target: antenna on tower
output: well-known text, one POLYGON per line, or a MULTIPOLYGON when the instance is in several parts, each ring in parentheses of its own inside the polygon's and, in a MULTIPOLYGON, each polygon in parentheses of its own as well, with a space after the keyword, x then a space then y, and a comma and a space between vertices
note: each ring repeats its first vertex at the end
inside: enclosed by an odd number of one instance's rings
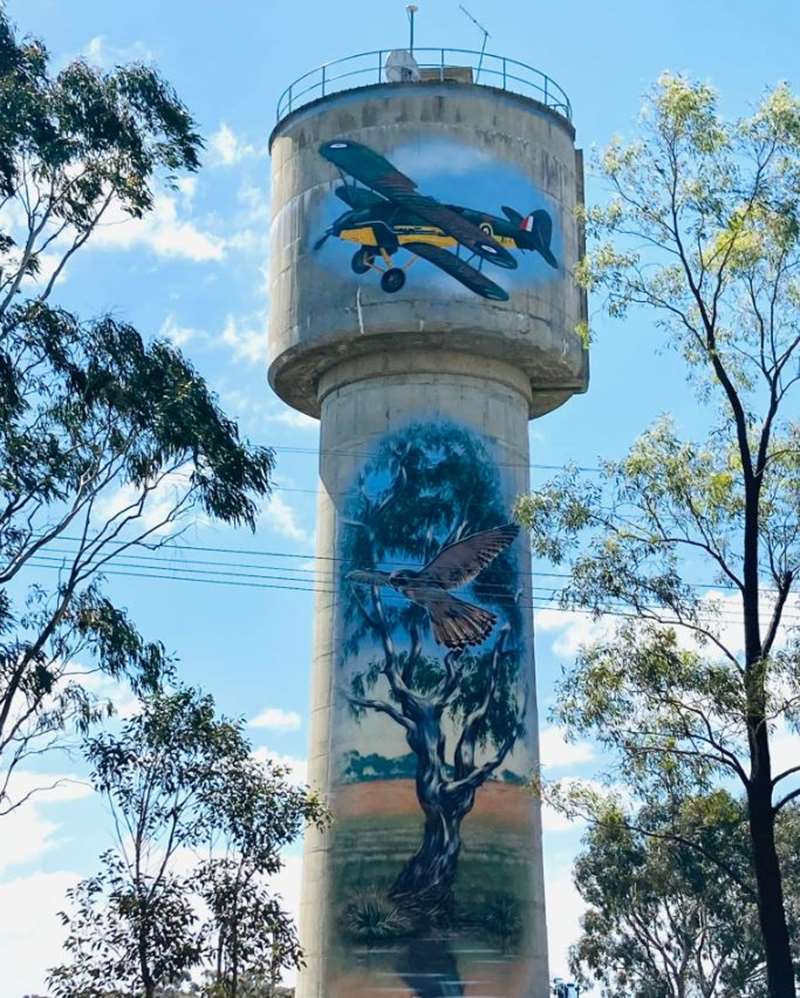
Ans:
POLYGON ((477 28, 482 32, 483 38, 478 65, 476 72, 475 82, 477 83, 480 75, 487 41, 490 36, 488 31, 467 9, 463 4, 459 4, 460 9, 477 28))
POLYGON ((412 3, 406 6, 406 8, 409 20, 410 34, 410 39, 409 50, 413 55, 415 36, 415 16, 419 9, 417 5, 412 3))

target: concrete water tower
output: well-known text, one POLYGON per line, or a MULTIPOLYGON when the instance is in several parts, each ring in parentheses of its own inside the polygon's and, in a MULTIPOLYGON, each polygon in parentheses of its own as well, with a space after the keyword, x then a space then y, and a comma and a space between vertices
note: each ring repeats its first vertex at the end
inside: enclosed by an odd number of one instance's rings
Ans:
POLYGON ((327 797, 336 819, 330 832, 307 836, 300 927, 308 962, 298 985, 298 998, 467 995, 525 998, 549 993, 539 805, 527 787, 538 761, 530 548, 510 519, 515 497, 529 487, 528 420, 548 413, 588 386, 587 358, 579 332, 586 304, 573 276, 583 245, 575 208, 581 200, 582 172, 567 97, 553 81, 522 63, 481 53, 418 49, 410 53, 377 52, 333 63, 300 79, 282 96, 271 141, 272 181, 270 384, 286 403, 321 420, 316 599, 309 780, 327 797))

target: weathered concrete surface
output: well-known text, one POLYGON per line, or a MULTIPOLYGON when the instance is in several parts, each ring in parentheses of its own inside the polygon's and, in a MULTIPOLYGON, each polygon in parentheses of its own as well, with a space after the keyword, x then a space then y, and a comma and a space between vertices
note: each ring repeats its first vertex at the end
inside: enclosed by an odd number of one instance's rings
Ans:
POLYGON ((490 87, 439 82, 378 85, 333 95, 295 112, 278 125, 272 137, 272 223, 270 269, 270 384, 285 401, 309 415, 320 415, 317 385, 326 369, 346 358, 401 349, 446 349, 506 361, 524 372, 532 387, 531 416, 541 415, 587 387, 589 361, 575 327, 584 317, 585 301, 572 276, 581 250, 581 236, 576 219, 576 202, 582 187, 569 121, 535 101, 490 87), (385 154, 403 143, 450 139, 468 143, 480 152, 517 168, 551 200, 557 212, 553 220, 564 236, 558 278, 515 289, 509 302, 492 302, 465 291, 453 282, 451 295, 415 282, 412 270, 404 290, 392 295, 383 294, 373 281, 358 280, 352 273, 321 268, 313 251, 322 202, 340 182, 330 164, 318 154, 321 143, 346 136, 385 154))
MULTIPOLYGON (((317 596, 313 663, 309 781, 324 793, 336 818, 347 790, 339 781, 336 760, 358 735, 337 670, 342 660, 342 625, 337 575, 343 499, 375 443, 412 422, 450 422, 472 428, 490 443, 499 473, 504 507, 510 512, 516 496, 528 488, 529 458, 527 426, 531 395, 527 378, 511 365, 447 351, 401 351, 346 362, 330 370, 320 385, 322 422, 317 540, 320 588, 335 590, 317 596)), ((352 847, 340 823, 335 822, 325 835, 310 831, 305 842, 300 928, 308 964, 298 983, 297 998, 363 998, 384 993, 413 994, 403 990, 403 980, 386 975, 371 978, 367 968, 360 977, 342 977, 343 953, 350 954, 334 903, 334 871, 352 847)), ((520 957, 504 963, 497 953, 473 957, 466 976, 479 974, 484 983, 479 994, 501 998, 527 998, 547 995, 548 973, 539 803, 525 786, 506 788, 519 796, 514 855, 497 850, 498 866, 517 860, 528 883, 520 892, 529 899, 526 920, 531 929, 520 957)), ((524 615, 523 636, 528 666, 520 680, 530 686, 524 742, 514 748, 513 769, 533 773, 538 765, 538 728, 534 672, 532 610, 524 615)), ((532 601, 530 552, 524 538, 519 538, 520 603, 529 607, 532 601)), ((364 807, 372 809, 378 828, 386 806, 375 784, 365 784, 364 807)), ((402 735, 387 721, 384 734, 387 751, 403 745, 402 735)), ((472 815, 465 818, 465 834, 469 829, 472 815)), ((469 850, 461 858, 469 863, 469 850)))
MULTIPOLYGON (((528 419, 552 410, 588 385, 588 358, 575 327, 586 318, 585 298, 572 277, 584 247, 575 207, 582 198, 582 162, 574 147, 574 132, 568 121, 535 101, 486 86, 433 82, 364 87, 319 100, 282 120, 271 137, 273 214, 270 268, 270 383, 281 398, 302 412, 321 418, 320 490, 317 528, 318 578, 313 661, 309 779, 325 795, 339 820, 327 834, 310 831, 306 837, 301 908, 301 935, 308 963, 298 983, 298 998, 364 998, 388 992, 408 997, 419 992, 397 968, 398 952, 357 951, 345 934, 335 896, 343 871, 355 859, 367 870, 396 838, 400 811, 416 803, 412 780, 345 783, 339 761, 348 750, 373 742, 384 756, 397 759, 406 750, 401 729, 393 721, 356 723, 342 681, 346 658, 342 609, 346 591, 338 555, 346 522, 343 508, 368 455, 381 441, 417 422, 464 426, 485 440, 499 481, 505 517, 529 482, 528 419), (344 136, 390 156, 398 148, 447 140, 468 146, 489 161, 506 163, 543 195, 560 234, 559 269, 527 284, 510 282, 508 302, 491 302, 446 279, 438 283, 416 279, 414 270, 400 293, 385 295, 373 280, 323 265, 314 250, 326 204, 340 180, 319 151, 320 144, 344 136)), ((453 957, 468 990, 430 991, 424 994, 478 994, 506 998, 538 998, 549 993, 539 804, 524 786, 496 779, 464 820, 464 866, 517 883, 525 912, 525 937, 510 957, 485 936, 453 957)), ((539 756, 535 693, 527 700, 526 735, 513 748, 514 774, 534 771, 539 756)), ((530 555, 521 537, 514 541, 520 582, 519 605, 531 605, 530 555)), ((519 681, 534 688, 532 613, 527 612, 519 637, 527 665, 519 681)), ((405 840, 395 856, 379 858, 387 867, 407 855, 405 840)), ((498 189, 495 204, 469 206, 496 212, 506 198, 498 189)), ((447 950, 443 937, 434 946, 447 950)))

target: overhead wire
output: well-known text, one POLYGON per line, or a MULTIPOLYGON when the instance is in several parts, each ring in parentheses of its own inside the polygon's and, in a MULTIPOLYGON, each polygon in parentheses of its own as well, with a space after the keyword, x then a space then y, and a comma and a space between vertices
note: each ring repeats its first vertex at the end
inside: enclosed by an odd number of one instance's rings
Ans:
MULTIPOLYGON (((114 557, 114 565, 122 568, 168 572, 173 571, 190 576, 222 576, 236 578, 299 583, 313 583, 316 589, 311 591, 324 591, 317 587, 327 585, 331 587, 328 591, 335 592, 337 576, 334 572, 302 567, 298 568, 237 562, 227 562, 216 559, 173 558, 151 553, 144 555, 126 551, 114 557), (263 574, 271 571, 294 573, 290 575, 263 574), (198 568, 192 566, 214 566, 198 568), (304 575, 314 578, 304 579, 304 575)), ((65 557, 74 557, 77 552, 68 548, 49 545, 45 553, 38 553, 39 564, 46 562, 63 565, 65 557)), ((534 598, 552 604, 564 590, 565 586, 541 586, 531 585, 529 589, 534 598)), ((508 584, 483 582, 479 585, 481 591, 500 601, 511 599, 508 584)), ((713 614, 715 620, 738 623, 742 618, 732 607, 713 614)), ((536 573, 516 572, 518 576, 525 578, 536 578, 536 573)), ((618 600, 615 605, 627 605, 618 600)))
MULTIPOLYGON (((102 543, 128 548, 135 547, 139 550, 157 551, 182 551, 239 555, 250 557, 268 557, 301 560, 307 562, 348 562, 342 556, 268 550, 182 543, 169 541, 157 545, 133 544, 129 541, 121 541, 107 540, 102 543)), ((534 571, 517 571, 518 575, 522 577, 572 579, 571 573, 533 570, 534 571)), ((684 583, 690 588, 699 589, 737 591, 733 584, 720 581, 715 583, 693 582, 684 583)), ((388 559, 380 563, 390 567, 408 567, 408 562, 388 559)), ((73 535, 61 535, 59 540, 84 544, 84 539, 73 535)), ((303 568, 290 571, 319 572, 317 568, 303 568)), ((245 567, 269 567, 279 571, 278 566, 241 566, 245 567)), ((776 590, 764 587, 761 591, 767 593, 776 590)), ((351 563, 355 569, 363 567, 351 563)))
MULTIPOLYGON (((339 448, 326 448, 298 447, 287 445, 272 445, 272 449, 278 452, 316 456, 324 454, 339 457, 353 457, 370 458, 374 457, 374 451, 339 448)), ((532 462, 510 462, 499 460, 493 460, 492 464, 497 467, 508 467, 552 471, 576 471, 581 473, 594 474, 600 473, 602 469, 598 467, 571 465, 567 466, 532 462)))
MULTIPOLYGON (((148 558, 133 558, 124 555, 114 559, 113 568, 103 568, 103 574, 187 582, 204 582, 224 585, 314 593, 337 596, 337 588, 332 573, 327 580, 297 578, 289 576, 227 570, 240 567, 235 563, 221 568, 192 568, 176 563, 167 565, 147 564, 148 558)), ((493 604, 535 610, 552 610, 558 612, 582 612, 594 616, 594 611, 562 606, 557 602, 558 591, 543 587, 532 587, 529 600, 523 600, 508 591, 507 587, 498 586, 496 591, 489 591, 488 596, 493 604), (537 592, 550 595, 536 595, 537 592)), ((741 624, 743 618, 734 611, 714 613, 710 612, 698 614, 695 624, 741 624)), ((31 560, 34 566, 59 571, 65 564, 63 556, 37 553, 31 560)), ((636 618, 636 613, 619 609, 630 605, 616 600, 601 611, 603 615, 636 618)), ((668 607, 646 605, 641 608, 648 613, 661 615, 673 613, 668 607)), ((406 602, 400 594, 387 593, 383 598, 388 602, 406 602)), ((800 623, 800 617, 785 611, 783 619, 788 624, 800 623)), ((670 622, 681 625, 681 621, 676 618, 670 622)))

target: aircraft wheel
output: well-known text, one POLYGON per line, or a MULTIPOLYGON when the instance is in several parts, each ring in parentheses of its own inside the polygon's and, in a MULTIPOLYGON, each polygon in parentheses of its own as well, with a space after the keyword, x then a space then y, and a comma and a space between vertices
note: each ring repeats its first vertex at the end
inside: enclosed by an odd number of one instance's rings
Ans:
POLYGON ((406 279, 406 275, 404 270, 397 267, 393 267, 382 274, 381 281, 381 286, 384 292, 389 293, 394 293, 400 290, 404 286, 406 279))
POLYGON ((364 246, 357 250, 352 258, 351 265, 353 271, 357 274, 364 274, 368 272, 374 259, 374 254, 368 251, 364 246))

